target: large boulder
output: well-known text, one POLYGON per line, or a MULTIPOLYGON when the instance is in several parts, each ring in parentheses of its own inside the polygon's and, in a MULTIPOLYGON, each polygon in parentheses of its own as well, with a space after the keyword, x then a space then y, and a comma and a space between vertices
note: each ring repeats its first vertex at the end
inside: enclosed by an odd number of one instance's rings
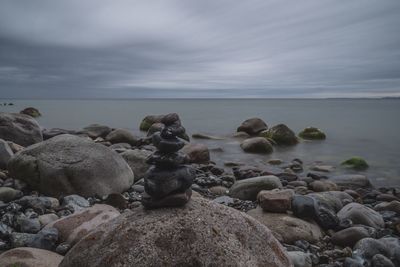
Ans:
POLYGON ((84 196, 92 196, 97 195, 101 196, 116 192, 120 193, 128 189, 133 182, 134 176, 132 171, 129 166, 121 156, 107 147, 84 138, 65 134, 67 135, 60 135, 38 144, 29 147, 15 155, 9 162, 8 167, 11 177, 22 180, 30 185, 34 189, 46 195, 58 197, 72 194, 76 194, 84 196))
POLYGON ((128 150, 120 154, 125 160, 128 164, 134 173, 135 181, 137 181, 144 177, 144 176, 147 171, 151 166, 146 162, 148 157, 152 154, 152 152, 147 150, 139 149, 136 149, 132 150, 128 150))
POLYGON ((71 245, 75 244, 91 231, 100 225, 107 222, 120 215, 120 214, 116 209, 111 206, 103 204, 95 204, 94 206, 81 210, 70 215, 57 220, 46 225, 45 229, 54 228, 58 229, 59 237, 59 242, 62 243, 66 242, 71 245))
POLYGON ((261 132, 265 130, 267 130, 267 125, 262 119, 258 118, 251 118, 246 120, 237 128, 237 132, 244 132, 250 135, 256 135, 261 132))
POLYGON ((316 243, 323 237, 323 233, 320 227, 315 223, 306 221, 288 214, 280 213, 274 213, 264 212, 260 206, 255 209, 253 209, 247 212, 248 214, 269 228, 277 239, 287 244, 292 244, 298 240, 305 240, 311 243, 316 243))
POLYGON ((272 152, 273 148, 271 144, 266 138, 262 137, 255 137, 247 139, 246 139, 242 142, 240 146, 243 150, 244 151, 250 153, 257 153, 268 154, 272 152))
POLYGON ((207 146, 202 144, 191 144, 189 143, 183 147, 182 151, 187 157, 189 162, 192 163, 208 163, 210 160, 210 154, 209 150, 207 146))
POLYGON ((281 188, 282 186, 280 179, 278 177, 271 175, 265 176, 255 177, 237 181, 233 184, 229 191, 229 193, 232 197, 244 200, 256 200, 258 193, 263 190, 271 190, 277 188, 281 188))
POLYGON ((46 250, 34 248, 20 247, 22 248, 16 248, 5 252, 0 255, 0 266, 9 267, 58 267, 63 258, 63 257, 56 253, 46 250))
POLYGON ((22 114, 12 113, 6 113, 0 112, 0 138, 7 141, 11 141, 15 143, 23 146, 27 146, 43 141, 42 133, 40 127, 34 118, 30 116, 22 114))
POLYGON ((12 157, 14 154, 14 153, 7 142, 2 139, 0 139, 0 169, 6 169, 7 167, 8 162, 12 157))
POLYGON ((337 214, 340 220, 344 220, 349 219, 355 224, 359 224, 372 227, 378 229, 384 228, 384 221, 382 217, 379 213, 368 207, 358 203, 350 203, 343 207, 337 214))
POLYGON ((284 124, 278 124, 267 130, 262 132, 260 136, 271 139, 279 145, 294 145, 298 143, 298 140, 294 132, 288 127, 284 124))
POLYGON ((284 249, 265 226, 245 214, 231 208, 200 198, 193 198, 185 207, 177 208, 146 210, 141 207, 125 213, 117 218, 97 228, 86 236, 69 251, 59 267, 71 267, 79 266, 84 267, 117 266, 121 267, 128 266, 258 266, 281 267, 292 266, 284 249))

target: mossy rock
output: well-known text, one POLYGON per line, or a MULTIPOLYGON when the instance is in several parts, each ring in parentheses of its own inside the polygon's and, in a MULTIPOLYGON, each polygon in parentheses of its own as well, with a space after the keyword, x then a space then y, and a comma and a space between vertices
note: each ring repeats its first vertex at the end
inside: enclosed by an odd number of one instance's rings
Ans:
POLYGON ((294 145, 298 143, 298 140, 294 132, 284 124, 279 124, 267 130, 260 133, 260 137, 261 136, 268 139, 269 140, 273 140, 273 143, 275 143, 279 145, 294 145))
POLYGON ((299 133, 299 137, 309 140, 322 140, 326 139, 326 136, 324 132, 323 132, 319 129, 315 127, 308 127, 299 133))
POLYGON ((342 161, 342 165, 356 170, 364 170, 368 168, 369 166, 365 160, 363 158, 359 157, 353 157, 349 159, 343 162, 342 161))
POLYGON ((40 117, 41 115, 41 114, 38 109, 32 107, 28 107, 28 108, 23 109, 25 110, 20 111, 20 114, 23 114, 28 115, 34 118, 40 117))

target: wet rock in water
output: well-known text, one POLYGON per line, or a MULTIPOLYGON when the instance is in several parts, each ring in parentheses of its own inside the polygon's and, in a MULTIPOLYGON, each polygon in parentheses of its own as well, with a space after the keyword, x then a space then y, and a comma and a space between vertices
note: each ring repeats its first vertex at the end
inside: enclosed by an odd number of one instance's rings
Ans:
POLYGON ((56 248, 56 244, 58 240, 59 236, 58 230, 55 228, 45 228, 35 235, 34 239, 27 245, 30 247, 38 248, 40 249, 53 250, 56 248))
POLYGON ((268 160, 268 163, 272 165, 279 165, 283 163, 284 162, 280 159, 272 159, 268 160))
POLYGON ((83 133, 88 135, 90 138, 95 139, 99 137, 104 138, 113 130, 111 128, 105 125, 96 124, 92 124, 90 125, 85 127, 78 133, 83 133))
POLYGON ((194 133, 193 135, 192 133, 192 138, 199 139, 203 139, 218 140, 222 140, 223 138, 210 135, 201 133, 194 133))
POLYGON ((47 225, 44 229, 56 228, 59 233, 59 242, 66 242, 69 244, 73 245, 83 238, 87 234, 94 229, 100 225, 109 221, 119 216, 120 214, 116 209, 108 205, 100 204, 96 204, 89 208, 84 209, 68 216, 61 218, 47 225))
POLYGON ((148 131, 151 126, 156 123, 161 123, 161 119, 162 119, 164 115, 147 115, 142 121, 140 125, 140 130, 143 131, 148 131))
POLYGON ((63 257, 53 252, 46 250, 34 248, 16 248, 5 252, 0 255, 0 266, 9 267, 57 267, 62 262, 63 257))
POLYGON ((139 180, 144 177, 144 176, 150 167, 150 166, 147 162, 148 157, 152 154, 150 151, 146 150, 139 149, 135 149, 133 150, 129 150, 125 152, 121 153, 121 155, 125 160, 133 171, 135 179, 135 182, 139 180))
POLYGON ((19 112, 21 113, 19 114, 23 114, 28 115, 34 118, 42 116, 41 115, 41 114, 38 109, 37 109, 33 107, 30 107, 26 108, 19 112))
POLYGON ((354 190, 361 188, 371 188, 371 184, 369 180, 366 176, 362 175, 354 174, 347 174, 343 175, 340 175, 331 177, 331 180, 337 184, 339 186, 348 189, 356 189, 354 190))
POLYGON ((334 171, 335 168, 333 166, 327 165, 316 165, 310 168, 310 169, 314 171, 321 172, 330 172, 334 171))
POLYGON ((300 137, 307 140, 322 140, 326 139, 326 134, 319 129, 314 127, 307 127, 299 133, 299 137, 300 137))
POLYGON ((342 162, 341 165, 357 170, 364 170, 368 168, 369 166, 365 160, 363 158, 359 157, 353 157, 349 159, 342 162))
POLYGON ((379 211, 391 211, 395 212, 400 215, 400 201, 393 200, 395 201, 387 202, 382 202, 374 206, 374 210, 379 211))
POLYGON ((77 133, 77 132, 73 130, 69 130, 58 128, 53 128, 49 129, 44 129, 42 132, 43 136, 43 140, 46 140, 54 137, 59 135, 66 134, 71 134, 73 135, 77 133))
POLYGON ((294 267, 312 267, 312 261, 311 257, 309 253, 305 253, 300 251, 289 251, 288 254, 294 267))
POLYGON ((138 143, 138 138, 135 137, 132 133, 127 130, 123 129, 116 129, 112 131, 105 137, 105 139, 113 144, 120 143, 127 143, 133 146, 137 145, 138 143))
POLYGON ((259 207, 246 212, 251 216, 269 228, 277 239, 287 244, 292 244, 298 240, 305 240, 313 244, 318 242, 323 236, 321 228, 316 224, 312 222, 306 221, 288 214, 280 213, 273 213, 265 212, 259 207))
POLYGON ((267 154, 272 153, 273 149, 273 148, 271 144, 268 140, 263 137, 252 137, 254 138, 245 139, 240 145, 240 146, 243 150, 244 151, 248 153, 254 153, 267 154))
POLYGON ((1 139, 0 140, 0 169, 7 169, 7 165, 10 159, 13 157, 14 153, 7 142, 5 140, 1 139))
POLYGON ((205 266, 209 265, 222 266, 258 266, 283 267, 290 266, 290 261, 285 251, 267 228, 245 214, 227 207, 217 204, 201 198, 193 198, 187 205, 182 208, 147 210, 140 208, 127 212, 112 221, 97 228, 72 248, 65 257, 60 267, 77 266, 171 266, 205 266), (135 245, 131 246, 134 239, 135 245))
POLYGON ((237 128, 237 132, 244 132, 250 135, 256 135, 261 132, 268 129, 267 125, 262 119, 258 118, 251 118, 246 120, 237 128))
POLYGON ((336 245, 343 247, 352 247, 360 240, 364 238, 371 237, 374 233, 373 228, 366 227, 360 226, 354 226, 346 229, 344 229, 333 234, 331 238, 331 242, 336 245))
POLYGON ((72 194, 78 194, 83 196, 106 195, 116 192, 122 192, 128 189, 133 182, 133 173, 129 166, 121 156, 104 146, 82 138, 70 135, 60 135, 30 147, 19 153, 10 160, 8 167, 11 176, 27 183, 34 189, 49 196, 57 196, 72 194))
POLYGON ((382 216, 377 212, 372 209, 358 203, 350 203, 343 207, 337 214, 340 220, 350 219, 354 224, 359 224, 368 226, 372 227, 376 229, 384 228, 384 222, 382 216))
POLYGON ((291 204, 292 198, 294 195, 294 191, 290 189, 286 189, 282 190, 278 189, 273 189, 275 190, 263 190, 258 193, 257 197, 257 201, 262 209, 267 212, 286 213, 286 211, 290 210, 291 208, 291 204))
POLYGON ((27 115, 20 114, 14 113, 6 113, 0 112, 0 138, 6 141, 11 141, 22 146, 27 146, 43 141, 42 133, 40 127, 34 118, 27 115))
POLYGON ((267 130, 260 133, 261 136, 267 138, 271 139, 279 145, 294 145, 298 143, 298 140, 294 132, 284 124, 278 124, 267 130))
POLYGON ((247 133, 245 132, 237 132, 233 134, 233 137, 236 138, 242 138, 244 139, 252 137, 247 133))
POLYGON ((209 150, 207 146, 202 144, 193 144, 189 143, 183 147, 182 151, 187 157, 189 162, 192 163, 208 163, 210 160, 210 154, 209 150))
POLYGON ((333 191, 338 191, 338 187, 334 182, 327 180, 318 180, 313 182, 309 185, 312 190, 316 192, 333 191))
POLYGON ((263 190, 271 190, 277 188, 281 188, 282 186, 281 182, 278 177, 270 175, 268 176, 263 176, 255 177, 237 181, 233 184, 229 191, 230 196, 243 200, 252 200, 252 201, 256 200, 258 193, 263 190))
POLYGON ((20 191, 10 187, 0 187, 0 201, 7 203, 23 196, 23 193, 20 191))

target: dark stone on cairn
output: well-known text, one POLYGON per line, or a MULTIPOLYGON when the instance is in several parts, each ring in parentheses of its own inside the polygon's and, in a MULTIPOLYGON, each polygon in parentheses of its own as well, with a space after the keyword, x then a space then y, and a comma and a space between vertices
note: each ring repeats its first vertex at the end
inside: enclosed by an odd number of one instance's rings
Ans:
POLYGON ((195 170, 190 167, 183 165, 187 160, 185 156, 178 152, 184 146, 184 142, 180 140, 177 136, 182 135, 185 131, 176 117, 178 115, 173 113, 165 116, 161 122, 166 126, 159 132, 153 134, 152 139, 153 144, 158 150, 147 159, 147 164, 155 165, 148 170, 144 178, 144 188, 145 192, 142 196, 142 203, 144 207, 150 209, 166 207, 183 206, 190 200, 192 192, 191 186, 195 177, 195 170))

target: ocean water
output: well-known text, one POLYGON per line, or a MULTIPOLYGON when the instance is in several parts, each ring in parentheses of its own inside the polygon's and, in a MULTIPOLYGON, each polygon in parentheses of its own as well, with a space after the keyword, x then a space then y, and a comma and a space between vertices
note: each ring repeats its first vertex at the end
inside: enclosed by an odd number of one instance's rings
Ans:
POLYGON ((400 100, 394 99, 252 99, 135 99, 133 100, 4 100, 0 102, 13 102, 14 106, 0 106, 0 111, 9 112, 17 112, 26 107, 31 106, 38 108, 43 115, 38 120, 41 126, 45 128, 55 127, 78 130, 87 125, 97 123, 129 129, 138 135, 145 135, 139 131, 139 125, 143 117, 150 114, 161 114, 177 112, 189 134, 201 132, 223 137, 223 140, 193 140, 193 142, 203 143, 212 148, 222 148, 223 152, 212 152, 212 160, 221 165, 226 161, 243 162, 254 165, 265 165, 268 159, 277 158, 287 161, 297 158, 302 159, 307 166, 316 162, 336 166, 336 170, 333 174, 352 172, 339 166, 341 161, 353 156, 360 156, 366 159, 371 168, 361 173, 367 175, 376 186, 400 186, 400 100), (260 117, 270 126, 280 123, 284 123, 297 133, 306 126, 314 126, 322 129, 327 135, 327 139, 323 141, 302 142, 292 147, 277 147, 271 155, 257 155, 243 153, 238 145, 240 141, 231 137, 243 120, 252 117, 260 117))

